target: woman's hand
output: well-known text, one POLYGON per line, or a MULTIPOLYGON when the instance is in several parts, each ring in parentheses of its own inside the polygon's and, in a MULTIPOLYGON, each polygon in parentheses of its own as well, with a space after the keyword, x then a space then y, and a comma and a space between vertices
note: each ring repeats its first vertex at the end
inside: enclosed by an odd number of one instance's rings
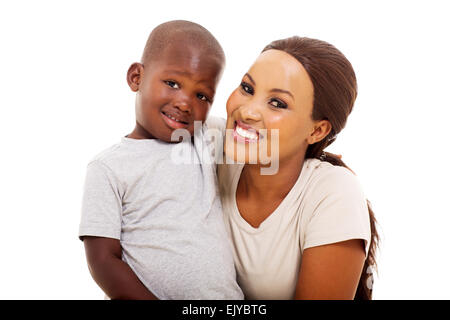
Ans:
POLYGON ((364 241, 360 239, 355 239, 346 241, 305 249, 303 253, 296 290, 295 299, 310 300, 335 300, 354 299, 361 274, 364 265, 365 257, 364 241))

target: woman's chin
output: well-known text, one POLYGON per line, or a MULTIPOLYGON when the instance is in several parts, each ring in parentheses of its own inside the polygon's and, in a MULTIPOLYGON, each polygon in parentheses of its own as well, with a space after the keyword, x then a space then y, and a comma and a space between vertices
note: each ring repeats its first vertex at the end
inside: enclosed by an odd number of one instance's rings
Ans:
POLYGON ((251 145, 237 142, 233 140, 226 139, 224 149, 226 158, 228 163, 251 164, 258 164, 258 154, 257 149, 258 151, 257 145, 251 145))

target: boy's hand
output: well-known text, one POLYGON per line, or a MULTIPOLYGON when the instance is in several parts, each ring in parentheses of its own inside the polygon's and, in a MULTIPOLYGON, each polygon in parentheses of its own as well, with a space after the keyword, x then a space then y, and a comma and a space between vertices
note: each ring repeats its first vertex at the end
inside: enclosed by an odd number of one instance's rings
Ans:
POLYGON ((142 283, 126 262, 122 261, 122 251, 120 241, 116 239, 99 237, 85 236, 83 239, 89 269, 92 276, 96 282, 109 298, 114 299, 129 299, 134 300, 153 299, 157 299, 142 283))

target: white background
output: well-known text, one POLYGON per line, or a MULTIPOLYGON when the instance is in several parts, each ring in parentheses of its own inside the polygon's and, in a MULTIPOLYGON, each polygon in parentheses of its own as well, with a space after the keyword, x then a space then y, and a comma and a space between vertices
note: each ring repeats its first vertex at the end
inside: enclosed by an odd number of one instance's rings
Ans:
POLYGON ((139 60, 148 34, 158 24, 168 20, 185 19, 202 24, 218 38, 226 52, 227 64, 211 113, 225 117, 225 101, 264 46, 273 40, 295 35, 317 38, 330 42, 340 49, 353 64, 359 83, 359 96, 346 128, 329 150, 343 155, 343 159, 358 175, 380 223, 383 242, 379 256, 379 275, 375 278, 374 299, 449 299, 450 263, 448 234, 450 230, 448 148, 448 138, 450 53, 448 9, 443 1, 262 1, 192 1, 5 1, 0 4, 0 134, 1 143, 0 172, 1 226, 0 299, 103 299, 103 294, 91 278, 86 264, 82 242, 77 239, 82 188, 86 164, 96 154, 130 132, 134 123, 134 95, 126 84, 125 75, 129 65, 139 60))

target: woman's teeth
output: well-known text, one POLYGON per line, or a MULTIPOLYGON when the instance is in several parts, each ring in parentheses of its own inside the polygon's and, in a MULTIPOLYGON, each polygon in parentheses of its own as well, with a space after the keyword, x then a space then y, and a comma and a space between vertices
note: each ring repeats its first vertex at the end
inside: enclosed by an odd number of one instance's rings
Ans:
POLYGON ((258 136, 257 133, 249 131, 245 129, 244 129, 238 125, 236 125, 236 133, 241 136, 241 137, 246 138, 250 140, 258 140, 258 136))

